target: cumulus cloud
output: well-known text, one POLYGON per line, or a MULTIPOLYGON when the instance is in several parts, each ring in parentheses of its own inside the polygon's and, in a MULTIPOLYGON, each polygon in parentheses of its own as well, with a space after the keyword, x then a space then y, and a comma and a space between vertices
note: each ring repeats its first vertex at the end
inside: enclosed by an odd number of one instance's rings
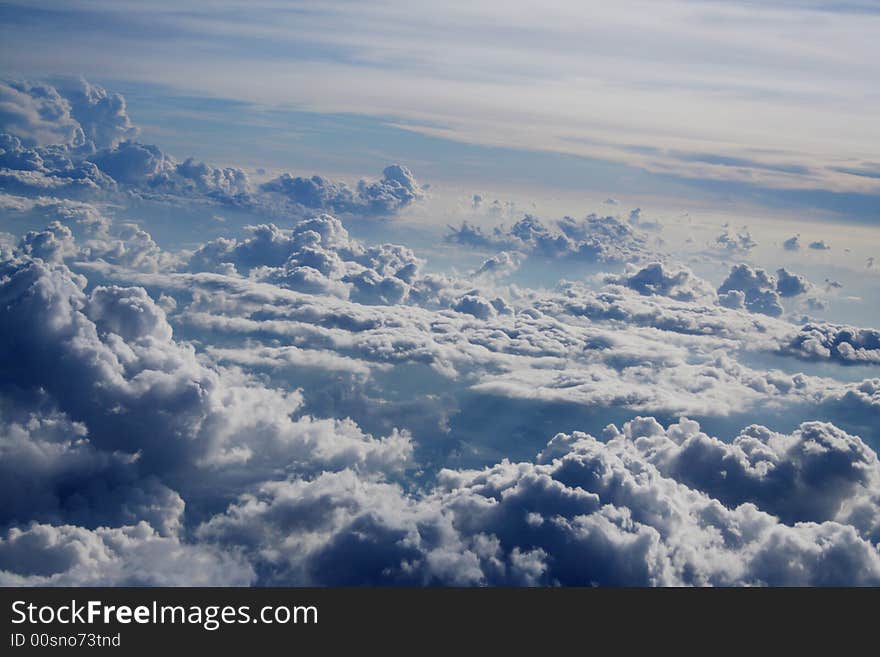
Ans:
POLYGON ((288 172, 260 186, 263 191, 276 194, 293 203, 309 210, 368 216, 392 216, 423 197, 425 193, 409 169, 397 164, 385 168, 381 179, 374 181, 361 180, 353 190, 344 182, 331 181, 320 176, 313 176, 309 178, 293 177, 288 172))
POLYGON ((216 168, 190 158, 181 163, 155 146, 131 141, 123 141, 113 148, 100 151, 89 157, 102 171, 112 177, 114 181, 135 187, 139 193, 154 196, 206 197, 225 202, 247 204, 252 202, 249 177, 243 170, 230 167, 216 168))
POLYGON ((671 268, 663 263, 655 262, 640 268, 629 266, 624 274, 618 275, 607 275, 604 280, 608 283, 624 286, 634 290, 643 295, 659 295, 685 301, 706 300, 714 300, 715 292, 709 283, 697 277, 687 267, 671 268))
MULTIPOLYGON (((818 290, 801 274, 737 264, 717 290, 670 256, 652 253, 644 230, 658 226, 635 209, 628 220, 595 215, 549 221, 528 214, 509 226, 451 228, 447 241, 491 252, 482 263, 439 271, 407 245, 355 240, 342 220, 393 215, 423 198, 425 190, 405 167, 389 166, 381 179, 356 184, 284 175, 255 188, 242 169, 177 159, 138 140, 123 98, 82 81, 57 86, 6 82, 0 89, 0 249, 0 491, 0 582, 7 585, 430 584, 457 585, 773 585, 880 584, 880 469, 876 454, 880 378, 855 379, 862 369, 879 363, 880 337, 875 329, 783 318, 782 304, 821 302, 834 286, 818 290), (151 235, 153 199, 167 209, 232 204, 230 218, 246 210, 252 224, 213 222, 214 239, 185 247, 151 235), (547 265, 543 258, 581 278, 538 289, 503 281, 515 269, 547 265), (583 263, 610 263, 606 273, 583 278, 583 263)), ((755 246, 750 234, 727 231, 716 242, 725 261, 755 246)), ((474 196, 468 211, 507 218, 513 207, 474 196)))
POLYGON ((510 274, 517 270, 522 263, 523 257, 520 253, 514 252, 503 251, 486 259, 475 272, 476 276, 502 277, 510 274))
POLYGON ((783 314, 781 298, 795 297, 809 292, 813 287, 804 276, 792 273, 783 268, 778 269, 774 277, 762 269, 750 267, 744 263, 734 267, 718 290, 719 300, 722 305, 731 308, 745 308, 752 312, 756 312, 776 317, 783 314))
POLYGON ((283 229, 271 224, 248 227, 249 236, 242 240, 218 239, 203 246, 193 254, 190 265, 193 269, 215 271, 225 267, 286 288, 312 293, 330 294, 368 304, 396 304, 406 299, 422 264, 409 248, 387 244, 369 247, 349 238, 348 232, 337 218, 326 214, 297 222, 291 229, 283 229))
POLYGON ((3 304, 0 323, 4 336, 3 357, 10 365, 3 377, 8 384, 47 391, 66 415, 90 428, 90 440, 101 450, 137 452, 140 466, 147 474, 232 463, 249 463, 254 473, 279 457, 307 468, 334 463, 346 463, 366 468, 399 466, 407 460, 410 450, 408 435, 396 432, 386 439, 373 439, 351 423, 321 422, 307 416, 292 419, 302 401, 298 394, 262 387, 240 374, 208 368, 199 361, 191 345, 176 342, 164 312, 141 287, 96 286, 87 295, 85 278, 71 273, 64 265, 48 263, 38 258, 22 257, 3 263, 0 293, 3 304))
POLYGON ((781 297, 794 297, 806 293, 811 289, 811 285, 804 276, 791 273, 783 268, 777 270, 776 290, 781 297))
POLYGON ((822 251, 826 250, 830 250, 831 247, 823 240, 818 240, 810 243, 809 248, 813 250, 818 250, 822 251))
POLYGON ((787 239, 783 243, 783 249, 790 251, 799 251, 801 248, 800 237, 798 234, 787 239))
POLYGON ((7 132, 19 138, 25 147, 47 146, 53 144, 59 144, 75 148, 87 147, 87 138, 82 127, 71 114, 71 103, 51 85, 21 81, 0 81, 0 126, 7 132))
POLYGON ((140 183, 160 174, 171 168, 173 164, 158 147, 125 140, 115 148, 102 151, 89 158, 103 171, 119 182, 131 184, 140 183))
POLYGON ((478 248, 487 248, 511 251, 551 258, 569 257, 594 262, 631 261, 643 256, 647 251, 645 237, 625 223, 611 216, 602 217, 592 214, 580 220, 569 217, 547 223, 532 215, 527 214, 508 229, 503 226, 496 227, 489 233, 467 222, 463 222, 460 227, 451 227, 446 237, 447 242, 478 248))
MULTIPOLYGON (((50 193, 77 197, 105 195, 118 191, 119 185, 143 195, 207 198, 229 203, 248 204, 252 202, 249 178, 243 170, 231 167, 218 168, 190 159, 180 163, 156 146, 135 141, 139 130, 132 123, 123 97, 83 80, 54 85, 26 82, 0 82, 0 181, 7 191, 31 195, 50 193)), ((389 186, 406 184, 404 177, 392 171, 389 186)), ((376 187, 367 192, 375 203, 381 203, 382 191, 376 187)))
POLYGON ((757 242, 752 237, 751 233, 747 230, 740 232, 732 232, 728 229, 717 237, 715 241, 715 247, 732 254, 742 254, 747 253, 757 246, 757 242))
POLYGON ((114 190, 116 182, 92 162, 78 158, 67 146, 26 146, 18 136, 6 133, 0 133, 0 182, 5 192, 30 195, 50 193, 67 197, 78 197, 98 194, 114 190))
POLYGON ((785 585, 874 584, 880 580, 880 555, 869 539, 876 523, 876 502, 869 487, 877 475, 877 456, 857 440, 826 424, 806 424, 790 436, 778 436, 760 427, 751 427, 731 446, 701 434, 697 424, 686 420, 665 430, 651 418, 639 418, 619 429, 610 425, 602 442, 585 433, 558 434, 534 462, 502 462, 482 470, 443 470, 433 492, 413 498, 394 486, 366 483, 347 472, 326 474, 312 481, 269 482, 199 527, 199 537, 224 546, 244 545, 271 582, 387 584, 737 585, 785 585), (668 474, 691 463, 700 464, 689 486, 668 474), (820 493, 819 499, 772 498, 777 485, 793 493, 820 493), (764 498, 774 511, 800 521, 788 525, 752 502, 764 498), (842 521, 857 507, 858 526, 842 521), (726 504, 705 491, 725 496, 726 504), (351 554, 369 556, 352 562, 351 554))
POLYGON ((698 423, 685 420, 665 430, 653 420, 640 420, 627 423, 622 432, 663 474, 712 496, 731 508, 747 503, 752 503, 786 523, 837 521, 848 525, 855 521, 866 537, 873 543, 879 530, 875 508, 867 525, 855 520, 866 505, 873 508, 877 503, 876 489, 880 468, 876 454, 859 438, 846 433, 831 424, 819 422, 804 423, 790 435, 779 434, 759 425, 749 426, 731 442, 724 442, 700 432, 698 423))
POLYGON ((110 93, 102 87, 83 80, 77 80, 54 86, 49 84, 26 81, 0 81, 0 126, 4 132, 16 137, 25 148, 53 147, 66 149, 73 156, 87 156, 96 150, 113 148, 122 141, 134 139, 138 132, 128 115, 125 100, 120 94, 110 93))
POLYGON ((810 323, 803 326, 787 347, 793 353, 806 358, 819 358, 832 359, 845 364, 880 363, 880 331, 835 324, 810 323))
POLYGON ((745 308, 752 312, 756 312, 775 317, 781 316, 784 312, 776 286, 776 280, 763 269, 754 269, 745 263, 733 267, 730 273, 718 290, 719 300, 722 305, 731 308, 745 308))
POLYGON ((148 524, 142 522, 131 526, 90 530, 76 526, 35 524, 24 530, 12 528, 0 540, 0 585, 12 586, 241 586, 250 584, 255 578, 255 573, 249 564, 232 553, 225 553, 206 546, 184 544, 177 539, 157 535, 148 524))
MULTIPOLYGON (((270 387, 236 368, 331 368, 367 379, 388 364, 431 363, 445 377, 465 376, 471 390, 510 399, 525 397, 614 408, 686 410, 710 415, 756 405, 834 397, 836 403, 874 408, 877 391, 856 385, 845 390, 808 377, 753 371, 718 353, 697 363, 734 338, 754 349, 757 324, 768 348, 789 334, 783 323, 714 305, 711 289, 685 269, 653 263, 610 280, 612 292, 589 293, 572 287, 546 293, 520 293, 504 303, 455 281, 421 276, 412 252, 389 245, 371 248, 353 240, 338 220, 324 215, 283 228, 259 225, 242 239, 220 239, 197 251, 181 274, 146 268, 125 275, 190 302, 182 317, 222 335, 287 336, 298 346, 210 348, 207 361, 176 337, 164 311, 142 286, 90 285, 64 264, 82 250, 60 223, 25 237, 3 263, 0 293, 6 362, 16 364, 4 383, 47 397, 52 409, 19 414, 7 421, 6 463, 41 494, 19 508, 6 510, 9 529, 0 550, 3 581, 22 584, 101 583, 422 584, 874 584, 880 576, 880 558, 875 547, 877 458, 863 441, 829 424, 807 423, 789 435, 749 426, 731 444, 708 436, 689 420, 667 427, 646 418, 607 430, 601 441, 584 434, 559 434, 533 462, 501 461, 482 470, 447 469, 419 492, 392 480, 412 459, 412 439, 402 431, 374 439, 352 422, 303 416, 302 397, 270 387), (226 511, 201 514, 191 542, 181 539, 182 507, 204 482, 223 483, 226 511), (396 279, 413 297, 373 306, 350 273, 396 279), (346 285, 343 296, 289 286, 283 276, 299 266, 346 285), (25 544, 48 565, 38 568, 20 554, 25 544), (140 578, 130 570, 135 556, 149 566, 140 578), (184 558, 197 565, 183 576, 174 565, 184 558), (149 570, 150 559, 169 560, 165 569, 149 570), (85 481, 103 482, 91 498, 85 481), (42 523, 19 530, 24 518, 42 523), (212 274, 224 262, 233 270, 212 274)), ((98 232, 112 228, 95 220, 98 232)))
POLYGON ((111 93, 99 85, 91 84, 82 78, 73 83, 61 85, 60 89, 70 106, 70 113, 79 125, 87 139, 97 148, 112 148, 122 141, 135 138, 139 131, 131 122, 124 97, 117 93, 111 93))

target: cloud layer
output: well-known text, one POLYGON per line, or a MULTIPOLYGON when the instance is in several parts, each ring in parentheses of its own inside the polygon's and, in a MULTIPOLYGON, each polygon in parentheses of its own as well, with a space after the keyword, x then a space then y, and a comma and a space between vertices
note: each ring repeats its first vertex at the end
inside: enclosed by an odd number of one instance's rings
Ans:
POLYGON ((548 221, 532 215, 490 229, 462 222, 426 248, 355 237, 391 223, 357 221, 398 215, 427 196, 408 168, 389 165, 380 179, 356 184, 283 174, 257 186, 244 171, 177 159, 138 141, 122 98, 85 82, 70 87, 11 82, 2 87, 0 166, 0 364, 0 584, 14 585, 880 585, 880 432, 879 331, 800 316, 811 295, 827 294, 786 261, 764 269, 749 258, 756 247, 749 233, 729 233, 703 256, 716 266, 717 278, 657 250, 661 222, 596 215, 548 221), (221 207, 242 221, 213 220, 213 233, 185 243, 155 233, 189 213, 213 215, 221 207), (553 266, 574 278, 542 287, 524 282, 537 270, 553 266), (462 258, 448 268, 435 265, 445 248, 462 258))

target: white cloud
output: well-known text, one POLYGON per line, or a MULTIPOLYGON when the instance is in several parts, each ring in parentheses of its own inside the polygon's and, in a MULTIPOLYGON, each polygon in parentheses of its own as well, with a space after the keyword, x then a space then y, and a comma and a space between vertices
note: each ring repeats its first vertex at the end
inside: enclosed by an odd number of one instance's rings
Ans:
POLYGON ((68 525, 55 526, 35 524, 24 530, 12 528, 0 540, 0 582, 5 586, 189 586, 248 585, 255 579, 251 566, 235 555, 218 551, 205 546, 184 544, 177 539, 158 536, 147 523, 130 526, 90 530, 68 525))
POLYGON ((473 247, 512 251, 545 257, 582 259, 589 262, 625 262, 635 260, 649 255, 645 237, 636 230, 612 216, 600 217, 592 213, 581 220, 568 217, 546 223, 534 215, 526 214, 509 228, 497 226, 488 235, 480 228, 465 221, 458 227, 451 227, 446 239, 450 243, 473 247))
MULTIPOLYGON (((311 481, 268 482, 201 526, 199 537, 226 546, 243 546, 273 582, 305 584, 359 583, 460 584, 798 585, 871 584, 880 580, 880 553, 860 532, 876 531, 876 524, 851 525, 829 520, 785 525, 747 499, 783 480, 791 493, 799 486, 816 486, 835 493, 831 500, 813 499, 817 509, 795 510, 795 516, 833 516, 852 502, 859 507, 858 517, 877 519, 877 501, 866 487, 877 475, 876 455, 861 446, 866 471, 832 468, 832 474, 815 480, 805 469, 791 475, 786 461, 813 472, 812 462, 846 457, 845 442, 854 440, 828 425, 806 425, 793 435, 767 439, 771 432, 751 427, 733 449, 748 463, 747 448, 755 462, 740 479, 732 479, 726 490, 747 500, 726 506, 695 487, 691 488, 663 472, 675 456, 682 461, 699 452, 695 441, 713 442, 688 420, 665 430, 649 417, 625 425, 623 433, 611 426, 604 442, 585 434, 557 435, 535 462, 503 462, 482 470, 441 472, 438 487, 419 499, 407 495, 397 487, 360 481, 349 472, 326 474, 311 481), (820 452, 818 439, 836 451, 820 452), (366 555, 363 560, 351 561, 351 553, 366 555), (669 444, 666 452, 659 450, 661 440, 669 444)), ((701 475, 722 482, 726 459, 706 460, 701 475)), ((722 453, 728 447, 715 441, 722 453)))
POLYGON ((286 173, 261 185, 263 191, 276 194, 292 203, 307 209, 346 215, 351 214, 365 216, 391 216, 424 197, 425 193, 409 169, 403 166, 395 164, 384 168, 382 178, 376 181, 361 180, 353 190, 343 182, 335 182, 315 175, 310 178, 294 177, 286 173))
MULTIPOLYGON (((448 240, 494 252, 479 267, 432 269, 434 250, 356 239, 327 208, 342 209, 352 218, 392 214, 414 203, 424 192, 407 169, 391 166, 381 180, 350 187, 322 178, 280 178, 255 191, 242 170, 174 160, 156 147, 138 144, 122 98, 85 84, 72 92, 32 85, 14 90, 14 135, 0 137, 0 220, 11 233, 0 238, 0 489, 10 501, 0 512, 0 581, 11 585, 196 584, 874 584, 880 583, 880 473, 876 453, 880 380, 861 373, 880 361, 877 330, 811 321, 801 326, 783 317, 782 300, 794 305, 816 287, 792 269, 736 265, 718 289, 671 257, 653 253, 639 212, 628 221, 594 215, 546 222, 528 214, 507 229, 453 228, 448 240), (151 236, 153 201, 165 210, 230 204, 226 235, 186 247, 151 236), (513 269, 552 266, 579 276, 598 261, 607 272, 542 290, 501 282, 513 269), (688 419, 668 424, 679 413, 697 417, 715 436, 688 419), (127 219, 135 208, 145 213, 143 226, 127 219)), ((722 258, 759 250, 749 233, 726 231, 719 241, 722 258)), ((718 265, 719 250, 700 255, 718 265)))
POLYGON ((619 285, 633 289, 643 295, 659 295, 685 301, 708 300, 711 304, 716 298, 715 291, 709 283, 697 277, 688 268, 671 268, 656 261, 641 268, 629 266, 623 275, 607 275, 604 280, 608 283, 619 285))

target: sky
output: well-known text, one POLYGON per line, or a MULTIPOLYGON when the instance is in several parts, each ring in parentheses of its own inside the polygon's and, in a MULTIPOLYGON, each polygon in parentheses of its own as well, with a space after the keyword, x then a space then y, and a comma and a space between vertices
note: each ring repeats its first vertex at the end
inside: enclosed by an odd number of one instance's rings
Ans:
POLYGON ((0 2, 0 496, 0 585, 610 585, 880 585, 880 249, 879 12, 875 2, 665 0, 661 2, 450 2, 420 7, 398 2, 0 2))
MULTIPOLYGON (((698 1, 597 3, 506 3, 466 2, 408 12, 406 3, 213 3, 47 2, 3 3, 3 63, 8 73, 21 76, 80 75, 105 83, 114 80, 165 85, 166 90, 205 101, 163 105, 160 124, 173 130, 196 111, 218 119, 214 127, 234 135, 215 135, 212 155, 228 161, 238 152, 235 134, 242 128, 271 127, 276 139, 258 139, 288 145, 309 132, 308 124, 331 120, 357 135, 357 151, 399 148, 415 159, 426 142, 401 142, 400 130, 441 139, 436 149, 453 148, 443 142, 575 155, 588 159, 601 180, 607 161, 649 171, 655 187, 684 179, 714 191, 750 189, 777 199, 770 190, 800 190, 817 204, 875 219, 880 165, 876 160, 878 95, 876 77, 878 13, 873 2, 710 2, 698 1), (63 37, 66 56, 58 59, 52 46, 63 37), (284 110, 317 114, 308 120, 284 110), (261 112, 238 112, 255 105, 261 112)), ((437 174, 449 179, 467 179, 471 172, 458 170, 454 161, 443 162, 437 174)), ((571 187, 573 182, 548 176, 538 184, 571 187)), ((486 160, 518 158, 485 151, 486 160)), ((345 174, 345 152, 332 168, 345 174)), ((341 145, 323 140, 324 149, 339 151, 341 145)), ((289 167, 283 152, 270 159, 289 167)))

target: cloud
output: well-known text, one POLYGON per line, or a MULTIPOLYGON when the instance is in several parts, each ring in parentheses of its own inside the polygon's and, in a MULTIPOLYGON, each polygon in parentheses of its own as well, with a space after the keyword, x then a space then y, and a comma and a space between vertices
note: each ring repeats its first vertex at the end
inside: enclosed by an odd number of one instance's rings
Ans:
POLYGON ((729 275, 718 289, 719 301, 724 306, 735 309, 742 308, 774 317, 780 317, 784 312, 780 299, 795 297, 809 292, 813 287, 804 276, 791 273, 784 268, 778 268, 776 278, 763 269, 753 268, 743 263, 733 267, 729 275))
POLYGON ((801 249, 800 238, 799 234, 786 239, 783 243, 783 248, 788 251, 797 251, 801 249))
POLYGON ((582 259, 592 262, 627 262, 647 254, 646 240, 641 234, 626 224, 611 216, 602 217, 592 214, 580 220, 569 217, 547 223, 528 213, 508 230, 504 226, 496 227, 488 234, 478 227, 466 222, 459 227, 451 227, 446 237, 447 242, 478 248, 514 251, 524 254, 545 257, 582 259))
MULTIPOLYGON (((114 193, 120 184, 139 193, 152 196, 203 197, 229 203, 246 204, 251 202, 251 187, 247 174, 242 170, 230 167, 216 168, 190 158, 180 163, 156 146, 137 142, 138 129, 131 122, 123 97, 81 79, 55 86, 28 82, 0 82, 0 180, 7 191, 29 194, 51 193, 68 195, 93 196, 114 193)), ((397 185, 404 178, 392 172, 397 185)), ((375 198, 382 196, 377 190, 371 190, 375 198)))
POLYGON ((118 182, 133 184, 141 183, 170 169, 173 165, 169 159, 157 147, 130 141, 126 141, 119 144, 115 149, 98 152, 90 158, 99 168, 118 182))
POLYGON ((503 251, 486 259, 475 272, 475 276, 503 277, 512 273, 519 268, 524 258, 520 253, 514 252, 503 251))
POLYGON ((823 240, 818 240, 810 243, 809 248, 813 250, 818 250, 822 251, 826 250, 830 250, 831 247, 823 240))
MULTIPOLYGON (((0 326, 0 495, 10 500, 0 512, 0 582, 15 585, 147 584, 764 585, 880 584, 880 473, 876 453, 880 378, 856 379, 880 354, 878 331, 835 323, 787 321, 781 305, 822 300, 803 274, 736 264, 717 291, 670 255, 653 254, 639 210, 627 220, 596 215, 547 221, 528 214, 510 226, 452 228, 447 240, 489 251, 481 265, 441 270, 408 245, 356 240, 328 207, 350 218, 395 214, 419 200, 425 191, 404 167, 388 167, 382 179, 350 186, 322 178, 280 177, 255 189, 244 170, 177 159, 137 140, 122 99, 82 82, 78 87, 8 87, 12 132, 0 138, 0 216, 0 326), (235 205, 205 244, 184 244, 151 232, 152 212, 215 205, 235 205), (538 289, 502 281, 515 268, 548 264, 580 279, 538 289), (598 263, 610 272, 583 278, 584 263, 598 263)), ((751 250, 752 236, 727 230, 720 242, 722 259, 751 250)))
POLYGON ((776 288, 776 280, 763 269, 754 269, 744 263, 733 267, 730 273, 718 290, 720 304, 730 308, 745 308, 752 312, 756 312, 775 317, 781 316, 784 311, 780 302, 780 296, 776 288))
POLYGON ((629 218, 628 220, 631 225, 641 228, 643 230, 661 230, 663 226, 658 219, 647 219, 643 216, 643 212, 641 208, 636 208, 629 213, 629 218))
MULTIPOLYGON (((193 191, 218 198, 231 199, 237 198, 243 199, 249 196, 251 189, 249 177, 243 170, 231 167, 221 168, 216 168, 201 162, 196 162, 193 158, 189 158, 183 162, 177 165, 174 171, 183 181, 182 186, 191 187, 193 191)), ((180 184, 173 177, 169 176, 168 184, 173 187, 180 184)))
MULTIPOLYGON (((435 278, 416 279, 406 304, 367 306, 342 298, 315 297, 301 290, 282 291, 275 285, 215 275, 200 277, 162 281, 161 286, 207 287, 178 319, 193 330, 246 338, 296 340, 298 345, 337 351, 347 356, 383 364, 421 363, 448 377, 466 376, 473 391, 510 399, 525 399, 630 408, 641 411, 698 413, 724 415, 772 400, 777 404, 798 404, 815 398, 830 388, 828 382, 747 368, 720 353, 735 345, 749 351, 780 353, 798 330, 789 323, 698 302, 686 302, 655 295, 647 297, 633 291, 596 293, 570 286, 557 293, 506 299, 440 279, 429 298, 424 292, 435 278)), ((159 285, 159 279, 141 278, 146 284, 159 285)))
POLYGON ((73 422, 64 414, 41 407, 47 404, 12 403, 4 398, 0 427, 0 490, 8 500, 0 514, 0 527, 16 523, 28 524, 32 521, 74 523, 91 527, 147 521, 163 536, 173 535, 180 528, 184 503, 178 494, 151 477, 140 477, 136 455, 119 451, 109 452, 98 449, 90 440, 87 427, 83 423, 73 422))
POLYGON ((386 439, 374 439, 350 422, 319 421, 307 416, 291 419, 302 402, 298 393, 262 387, 240 373, 210 368, 201 363, 191 345, 176 342, 165 314, 142 287, 96 286, 86 295, 86 279, 63 266, 24 256, 2 263, 0 327, 6 337, 2 350, 9 367, 2 379, 25 390, 45 390, 68 417, 89 427, 91 441, 99 450, 137 452, 143 473, 171 475, 195 468, 247 463, 254 474, 280 457, 307 469, 338 462, 369 469, 402 467, 412 450, 406 433, 395 432, 386 439))
POLYGON ((83 148, 87 146, 87 138, 80 124, 73 118, 69 101, 50 85, 28 82, 0 81, 0 125, 3 131, 18 137, 26 148, 59 144, 74 148, 83 148))
POLYGON ((798 296, 807 292, 811 289, 811 285, 804 276, 791 273, 783 268, 777 269, 776 289, 780 296, 784 298, 798 296))
POLYGON ((732 509, 744 503, 752 503, 786 523, 837 521, 851 525, 866 505, 872 508, 873 518, 859 528, 873 543, 879 532, 876 489, 880 469, 876 454, 859 438, 846 433, 831 424, 819 422, 804 423, 790 435, 779 434, 759 425, 749 426, 731 442, 720 441, 701 432, 697 423, 684 420, 665 431, 655 421, 647 420, 627 423, 622 432, 665 475, 710 495, 732 509))
MULTIPOLYGON (((806 423, 788 435, 750 426, 729 443, 704 434, 686 419, 667 428, 646 418, 608 429, 601 441, 582 433, 557 435, 535 461, 499 461, 481 470, 446 468, 429 486, 410 487, 405 475, 415 453, 412 437, 400 430, 375 439, 351 420, 320 419, 305 413, 304 393, 287 393, 247 371, 337 373, 352 387, 403 364, 429 364, 440 377, 476 394, 593 406, 610 413, 623 409, 722 415, 751 408, 835 404, 853 419, 876 413, 876 390, 865 383, 845 387, 823 379, 749 369, 718 350, 779 349, 797 330, 779 320, 717 306, 708 286, 686 269, 655 263, 611 277, 611 287, 597 292, 571 285, 547 292, 510 290, 507 301, 457 278, 422 275, 411 251, 394 245, 367 246, 352 238, 334 217, 318 216, 287 228, 259 225, 241 239, 220 238, 198 250, 178 274, 123 257, 130 241, 153 253, 149 236, 130 235, 115 261, 110 248, 80 245, 63 222, 25 236, 0 269, 0 329, 7 338, 4 357, 16 373, 2 383, 45 398, 49 407, 30 410, 18 402, 4 429, 10 486, 33 480, 34 496, 6 513, 9 528, 0 549, 4 582, 24 584, 91 583, 426 584, 875 584, 880 576, 877 549, 877 456, 861 439, 827 423, 806 423), (147 288, 181 300, 180 325, 210 329, 212 343, 201 354, 181 339, 147 288), (345 286, 346 295, 296 289, 283 276, 303 267, 345 286), (105 279, 120 275, 145 285, 91 284, 64 263, 85 256, 105 279), (368 293, 387 278, 398 282, 406 296, 376 305, 368 293), (183 503, 198 520, 183 532, 183 503), (22 545, 41 557, 42 570, 22 555, 22 545), (184 558, 198 565, 183 574, 176 567, 184 558), (280 335, 296 343, 259 344, 280 335), (200 501, 203 488, 223 491, 200 501), (136 557, 145 570, 131 572, 136 557), (235 269, 212 274, 224 263, 235 269)), ((81 221, 97 244, 120 229, 82 206, 59 206, 53 212, 81 221)), ((775 291, 779 281, 758 269, 730 275, 775 291)))
POLYGON ((29 231, 22 239, 19 245, 20 250, 27 255, 49 262, 61 263, 67 257, 75 255, 77 251, 72 231, 66 226, 55 220, 43 231, 29 231))
POLYGON ((880 331, 873 329, 863 329, 837 324, 810 323, 803 326, 787 347, 791 352, 805 358, 831 359, 844 364, 880 363, 880 331))
MULTIPOLYGON (((225 546, 244 546, 270 583, 325 584, 382 584, 743 585, 794 585, 873 584, 880 580, 880 555, 867 537, 875 529, 877 505, 868 487, 877 473, 876 455, 863 445, 851 455, 845 441, 855 441, 826 424, 803 425, 795 434, 773 438, 761 427, 752 427, 731 447, 702 435, 697 424, 686 420, 665 430, 651 418, 639 418, 619 430, 611 425, 603 442, 583 433, 558 434, 534 462, 502 462, 481 470, 443 470, 433 491, 413 498, 394 486, 364 482, 348 472, 327 473, 311 481, 268 482, 198 528, 199 538, 225 546), (698 487, 712 488, 715 480, 735 499, 767 495, 778 484, 793 493, 801 485, 833 494, 832 498, 814 500, 815 509, 792 500, 791 517, 835 517, 851 503, 859 508, 860 527, 833 520, 805 521, 788 526, 750 501, 722 503, 698 487), (663 472, 696 458, 704 467, 691 478, 707 477, 690 487, 663 472), (722 473, 739 458, 741 475, 726 483, 722 473), (832 463, 842 461, 826 473, 817 462, 832 463), (718 459, 698 447, 713 445, 718 459), (861 469, 844 465, 863 462, 861 469)), ((783 510, 790 499, 778 499, 770 504, 783 510)))
POLYGON ((389 244, 367 247, 349 238, 348 232, 337 218, 325 214, 297 222, 292 229, 281 229, 271 223, 248 227, 249 236, 242 240, 219 239, 204 245, 193 254, 189 267, 198 270, 217 271, 229 266, 258 280, 269 281, 280 286, 309 293, 330 294, 366 304, 394 304, 402 302, 408 296, 422 263, 409 248, 389 244))
POLYGON ((804 276, 794 274, 783 268, 777 269, 777 276, 773 277, 764 270, 750 267, 744 263, 732 268, 730 273, 718 290, 720 304, 733 308, 745 308, 751 311, 777 317, 784 313, 780 299, 794 297, 807 293, 813 287, 804 276))
POLYGON ((81 79, 56 85, 26 81, 0 81, 0 126, 2 130, 21 139, 27 148, 60 145, 79 155, 86 155, 98 149, 113 148, 120 142, 135 138, 138 132, 127 113, 125 100, 120 94, 110 93, 102 87, 81 79))
POLYGON ((629 266, 623 275, 605 275, 605 282, 630 288, 643 295, 660 295, 683 301, 708 300, 711 302, 715 300, 715 292, 709 283, 697 277, 687 268, 672 268, 656 261, 641 268, 629 266))
POLYGON ((715 246, 719 249, 726 251, 733 254, 742 254, 747 253, 758 245, 752 237, 751 233, 747 230, 737 233, 733 233, 729 230, 727 230, 718 236, 715 241, 715 246))
POLYGON ((426 195, 408 168, 395 164, 384 169, 382 179, 375 181, 360 180, 354 190, 343 182, 334 182, 318 176, 308 178, 294 177, 287 173, 261 185, 263 191, 276 194, 289 201, 306 209, 335 213, 369 216, 392 216, 426 195))
POLYGON ((76 526, 35 524, 24 530, 12 528, 0 540, 0 583, 5 586, 241 586, 250 584, 256 577, 251 567, 239 557, 203 546, 185 544, 176 539, 157 535, 147 523, 130 526, 89 530, 76 526))
POLYGON ((76 197, 100 194, 115 189, 115 181, 91 162, 77 158, 67 146, 28 147, 16 136, 0 132, 0 183, 7 193, 38 194, 50 193, 70 197, 76 197))
POLYGON ((115 147, 119 142, 135 138, 139 131, 132 123, 127 111, 125 99, 119 93, 111 93, 102 87, 81 78, 75 82, 60 86, 59 90, 70 105, 70 113, 80 126, 85 136, 97 149, 115 147))

